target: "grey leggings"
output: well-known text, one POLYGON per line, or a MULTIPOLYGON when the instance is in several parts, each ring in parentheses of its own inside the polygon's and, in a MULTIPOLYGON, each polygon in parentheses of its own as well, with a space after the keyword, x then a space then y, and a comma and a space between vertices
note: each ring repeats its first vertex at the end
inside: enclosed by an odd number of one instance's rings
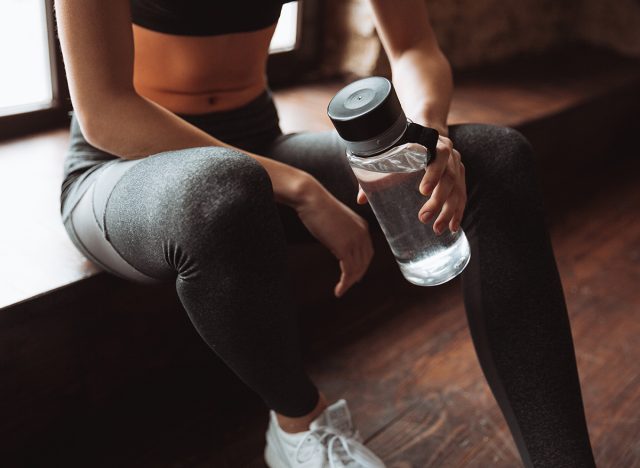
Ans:
MULTIPOLYGON (((299 352, 299 339, 286 262, 287 241, 312 240, 292 211, 275 203, 269 176, 254 159, 236 150, 219 147, 202 147, 160 153, 138 160, 123 160, 110 156, 87 178, 84 193, 71 207, 64 224, 73 241, 85 255, 112 273, 137 282, 175 281, 177 293, 194 326, 209 346, 272 408, 290 417, 305 414, 317 404, 318 392, 304 371, 299 352)), ((468 204, 462 224, 470 242, 473 256, 462 278, 464 300, 474 343, 483 371, 504 415, 526 466, 547 467, 594 467, 584 414, 571 334, 563 292, 545 222, 534 167, 534 157, 528 142, 516 130, 488 125, 459 125, 450 127, 450 135, 467 169, 468 204)), ((247 128, 243 137, 242 116, 265 113, 254 102, 239 112, 182 117, 222 140, 310 172, 338 198, 378 228, 370 207, 355 204, 357 184, 344 158, 344 147, 333 131, 278 134, 268 138, 247 128)), ((72 139, 87 151, 91 149, 74 124, 72 139)), ((258 126, 273 127, 273 118, 267 118, 258 126)))

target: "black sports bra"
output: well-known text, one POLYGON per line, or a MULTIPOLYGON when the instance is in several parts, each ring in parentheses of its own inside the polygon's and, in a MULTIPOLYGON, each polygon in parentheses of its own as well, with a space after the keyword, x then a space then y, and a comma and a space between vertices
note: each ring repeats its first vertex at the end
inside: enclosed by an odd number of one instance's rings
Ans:
POLYGON ((295 0, 228 0, 224 1, 212 0, 131 0, 132 22, 147 29, 170 34, 196 36, 208 36, 239 32, 255 31, 274 24, 278 20, 282 5, 295 0))

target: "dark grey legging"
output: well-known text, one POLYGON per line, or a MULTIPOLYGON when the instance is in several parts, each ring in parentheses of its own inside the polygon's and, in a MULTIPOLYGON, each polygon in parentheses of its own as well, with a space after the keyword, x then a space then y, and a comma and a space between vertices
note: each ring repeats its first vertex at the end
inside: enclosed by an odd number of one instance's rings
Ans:
MULTIPOLYGON (((269 175, 254 159, 238 151, 221 147, 201 147, 160 153, 138 160, 121 160, 89 146, 75 121, 72 125, 72 147, 103 159, 84 182, 82 195, 70 205, 68 198, 62 201, 65 226, 76 246, 108 271, 134 281, 175 281, 179 298, 202 339, 272 408, 291 417, 301 415, 313 409, 319 393, 304 372, 298 348, 298 333, 286 262, 287 240, 311 239, 292 211, 275 204, 269 175)), ((485 125, 459 125, 450 127, 450 135, 467 169, 468 204, 462 224, 471 244, 472 258, 462 277, 464 299, 475 348, 487 380, 505 416, 526 466, 547 467, 594 467, 586 426, 572 341, 563 292, 543 214, 531 147, 521 134, 511 129, 485 125)), ((355 204, 357 185, 344 157, 344 148, 334 131, 289 134, 256 132, 254 126, 277 127, 269 113, 270 100, 262 99, 234 112, 182 117, 222 140, 310 172, 339 199, 378 227, 369 207, 355 204), (243 132, 242 121, 250 114, 255 124, 243 132)))

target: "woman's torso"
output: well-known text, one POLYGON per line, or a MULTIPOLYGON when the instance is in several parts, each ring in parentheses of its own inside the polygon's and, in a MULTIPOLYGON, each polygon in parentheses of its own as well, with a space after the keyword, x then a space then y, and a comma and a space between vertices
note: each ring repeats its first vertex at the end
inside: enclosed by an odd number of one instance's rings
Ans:
POLYGON ((147 29, 133 24, 135 50, 134 69, 134 85, 138 93, 176 113, 187 114, 199 114, 236 108, 250 101, 261 93, 268 83, 265 72, 269 46, 275 28, 275 24, 259 30, 210 36, 189 36, 168 34, 147 29))
POLYGON ((269 46, 282 6, 293 0, 248 0, 224 2, 213 0, 130 0, 135 48, 134 85, 138 93, 177 113, 196 114, 226 110, 241 106, 257 96, 263 91, 267 83, 265 72, 269 46))

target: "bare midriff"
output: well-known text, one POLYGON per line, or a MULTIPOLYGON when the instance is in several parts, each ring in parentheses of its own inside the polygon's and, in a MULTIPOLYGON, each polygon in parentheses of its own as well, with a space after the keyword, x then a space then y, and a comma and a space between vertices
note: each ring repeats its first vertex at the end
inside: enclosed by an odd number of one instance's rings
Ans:
POLYGON ((267 84, 266 69, 269 46, 276 24, 260 30, 212 36, 185 36, 162 33, 133 25, 135 50, 134 71, 134 86, 138 93, 173 112, 181 114, 200 114, 237 108, 249 102, 263 92, 267 84))

